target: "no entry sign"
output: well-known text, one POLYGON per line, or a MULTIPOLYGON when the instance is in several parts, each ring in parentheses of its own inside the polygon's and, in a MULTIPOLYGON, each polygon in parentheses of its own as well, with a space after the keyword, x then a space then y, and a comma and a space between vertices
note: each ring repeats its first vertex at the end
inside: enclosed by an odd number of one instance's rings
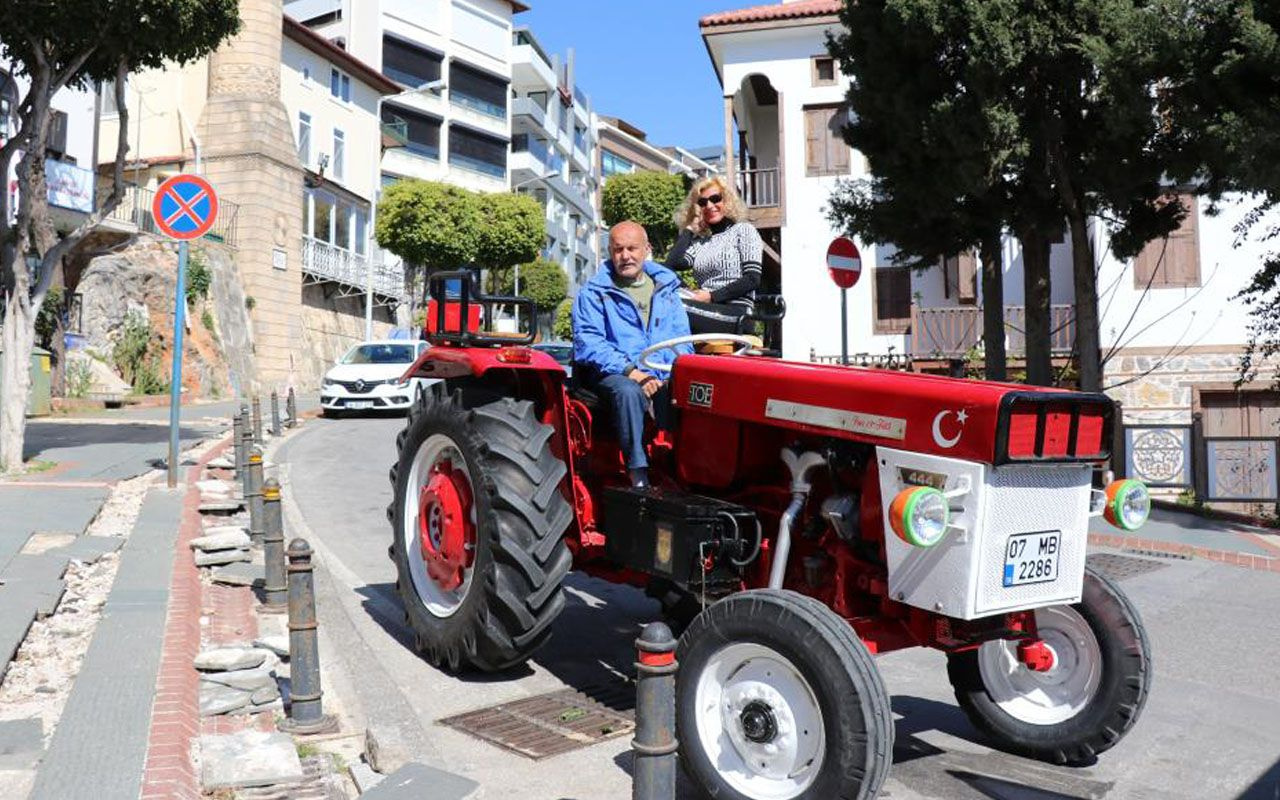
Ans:
POLYGON ((183 174, 167 179, 158 189, 152 207, 153 218, 161 232, 174 239, 187 240, 199 238, 209 231, 216 220, 218 211, 218 201, 216 193, 208 182, 199 176, 183 174))
POLYGON ((829 246, 826 258, 829 274, 834 283, 842 289, 848 289, 856 284, 861 274, 861 266, 860 253, 852 240, 846 237, 836 237, 829 246))

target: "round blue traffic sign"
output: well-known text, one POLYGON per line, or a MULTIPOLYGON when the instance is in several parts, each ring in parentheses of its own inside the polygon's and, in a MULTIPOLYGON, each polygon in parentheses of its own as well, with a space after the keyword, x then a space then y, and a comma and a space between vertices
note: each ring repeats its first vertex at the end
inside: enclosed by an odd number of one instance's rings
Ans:
POLYGON ((216 193, 208 182, 199 176, 183 174, 168 179, 158 188, 152 206, 153 217, 159 230, 169 237, 182 240, 199 238, 211 229, 217 217, 219 204, 216 193))

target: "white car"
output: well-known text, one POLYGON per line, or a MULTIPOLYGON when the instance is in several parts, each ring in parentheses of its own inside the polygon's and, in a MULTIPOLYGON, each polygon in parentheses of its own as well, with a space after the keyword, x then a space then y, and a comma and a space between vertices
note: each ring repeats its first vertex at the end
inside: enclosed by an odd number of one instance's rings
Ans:
POLYGON ((425 342, 409 340, 378 340, 359 343, 351 348, 325 375, 321 384, 321 406, 326 416, 336 416, 348 411, 363 411, 408 409, 419 391, 436 382, 435 380, 415 379, 402 383, 400 379, 407 369, 429 345, 425 342))

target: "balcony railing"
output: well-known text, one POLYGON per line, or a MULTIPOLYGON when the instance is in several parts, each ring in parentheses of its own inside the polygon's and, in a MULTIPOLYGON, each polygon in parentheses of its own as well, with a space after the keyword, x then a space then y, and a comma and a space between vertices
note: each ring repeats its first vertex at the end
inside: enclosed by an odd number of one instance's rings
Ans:
POLYGON ((302 271, 312 278, 333 282, 364 291, 368 285, 371 269, 373 273, 373 290, 375 294, 398 299, 404 296, 403 268, 399 265, 391 266, 381 263, 371 263, 370 257, 357 254, 309 237, 302 237, 302 271))
MULTIPOLYGON (((963 357, 979 344, 983 334, 982 306, 923 308, 913 304, 910 340, 910 354, 917 359, 930 357, 947 358, 963 357)), ((1068 305, 1055 305, 1050 307, 1049 331, 1051 352, 1055 355, 1069 355, 1073 348, 1075 333, 1075 319, 1073 306, 1068 305)), ((1017 358, 1026 354, 1026 308, 1022 306, 1006 306, 1004 310, 1006 354, 1017 358)))
MULTIPOLYGON (((152 214, 152 206, 155 194, 153 191, 130 185, 125 187, 121 202, 103 220, 103 224, 118 223, 134 228, 139 232, 156 234, 160 233, 152 214)), ((236 242, 236 221, 238 214, 238 205, 232 202, 220 199, 217 219, 211 229, 203 237, 235 246, 236 242)), ((97 207, 101 207, 110 195, 110 184, 99 187, 97 207)))
POLYGON ((512 113, 513 117, 523 115, 532 118, 540 128, 547 129, 546 112, 544 108, 531 98, 525 97, 514 99, 512 106, 512 113))
POLYGON ((451 103, 475 111, 488 117, 500 120, 506 120, 507 110, 505 106, 501 105, 454 90, 450 90, 449 97, 451 103))
POLYGON ((393 121, 385 121, 381 123, 381 130, 384 137, 390 139, 402 147, 409 145, 408 122, 403 119, 397 118, 393 121))
POLYGON ((779 171, 777 167, 773 168, 740 170, 737 175, 737 189, 741 197, 748 208, 755 208, 776 207, 780 205, 779 179, 779 171))

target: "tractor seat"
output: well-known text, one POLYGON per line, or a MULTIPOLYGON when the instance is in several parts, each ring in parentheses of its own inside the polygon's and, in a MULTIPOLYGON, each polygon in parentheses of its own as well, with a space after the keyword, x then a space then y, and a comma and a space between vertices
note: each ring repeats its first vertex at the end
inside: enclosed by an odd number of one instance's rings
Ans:
POLYGON ((594 417, 604 410, 604 405, 602 400, 596 392, 582 385, 577 376, 581 375, 585 368, 574 362, 573 367, 573 376, 566 381, 566 387, 569 397, 582 403, 594 417))

